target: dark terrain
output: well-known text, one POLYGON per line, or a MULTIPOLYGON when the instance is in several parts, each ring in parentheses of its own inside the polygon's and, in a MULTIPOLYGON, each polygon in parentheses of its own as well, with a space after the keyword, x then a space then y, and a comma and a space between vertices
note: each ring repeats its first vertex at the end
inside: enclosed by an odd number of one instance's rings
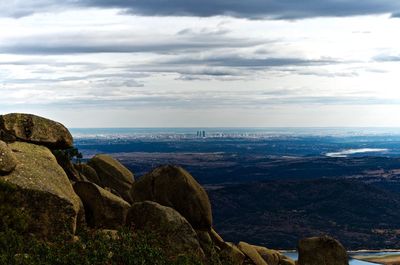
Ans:
POLYGON ((292 249, 296 247, 295 243, 301 238, 323 234, 329 234, 340 240, 349 249, 359 249, 368 248, 372 249, 393 248, 400 248, 400 210, 400 196, 357 181, 333 180, 324 180, 296 181, 274 181, 226 186, 221 189, 208 190, 214 211, 215 228, 229 241, 236 241, 243 237, 255 244, 259 244, 281 249, 292 249))
POLYGON ((349 249, 369 249, 400 248, 400 140, 399 136, 337 137, 307 137, 239 138, 189 138, 179 139, 164 138, 126 139, 122 138, 90 139, 81 138, 76 141, 77 146, 87 159, 95 153, 110 153, 135 173, 137 178, 161 164, 177 164, 183 166, 207 189, 213 205, 214 221, 215 227, 225 239, 233 241, 244 240, 252 243, 265 245, 272 248, 293 249, 298 239, 313 235, 328 234, 335 236, 349 249), (347 157, 327 157, 325 153, 358 148, 384 148, 388 151, 365 154, 354 154, 347 157))

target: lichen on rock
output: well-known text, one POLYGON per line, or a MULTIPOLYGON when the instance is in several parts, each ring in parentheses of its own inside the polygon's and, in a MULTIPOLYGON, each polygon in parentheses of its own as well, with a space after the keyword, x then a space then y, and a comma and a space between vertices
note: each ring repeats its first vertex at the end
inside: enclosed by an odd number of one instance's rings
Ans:
POLYGON ((6 143, 0 140, 0 175, 8 174, 9 173, 13 171, 17 165, 17 160, 15 156, 12 151, 6 143))
POLYGON ((17 167, 9 174, 0 177, 2 181, 14 185, 21 198, 19 202, 15 201, 15 208, 24 209, 28 209, 32 222, 29 223, 29 229, 31 233, 43 238, 51 238, 65 233, 74 234, 76 228, 77 216, 80 209, 79 198, 74 192, 70 183, 64 171, 58 164, 55 158, 49 149, 43 146, 22 142, 15 142, 9 145, 15 156, 18 162, 17 167))

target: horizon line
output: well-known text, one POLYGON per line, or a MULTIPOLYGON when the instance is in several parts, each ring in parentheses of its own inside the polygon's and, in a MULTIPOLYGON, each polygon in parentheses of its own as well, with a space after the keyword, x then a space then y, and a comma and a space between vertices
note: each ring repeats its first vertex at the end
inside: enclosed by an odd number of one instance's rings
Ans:
POLYGON ((201 126, 195 127, 191 126, 187 127, 178 126, 166 127, 157 126, 141 127, 118 127, 114 126, 108 127, 66 127, 69 129, 279 129, 283 128, 288 129, 286 128, 297 129, 400 129, 400 125, 398 126, 259 126, 261 127, 255 126, 224 126, 220 127, 212 126, 201 126))

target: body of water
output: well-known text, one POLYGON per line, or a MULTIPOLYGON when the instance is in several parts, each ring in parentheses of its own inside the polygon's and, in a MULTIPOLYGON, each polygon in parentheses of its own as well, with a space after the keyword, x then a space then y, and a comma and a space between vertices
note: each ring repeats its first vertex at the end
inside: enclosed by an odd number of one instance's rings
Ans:
MULTIPOLYGON (((353 252, 349 254, 351 258, 352 255, 363 256, 376 256, 395 255, 400 255, 400 252, 393 252, 385 251, 382 251, 378 252, 353 252)), ((367 262, 354 259, 350 259, 349 264, 350 265, 378 265, 375 263, 367 262)), ((296 252, 287 252, 283 254, 295 260, 299 259, 298 258, 298 253, 296 252)))
POLYGON ((347 157, 351 155, 357 154, 376 153, 385 153, 389 151, 389 149, 385 148, 362 148, 358 149, 352 149, 342 150, 338 152, 334 152, 326 153, 326 156, 331 157, 347 157))

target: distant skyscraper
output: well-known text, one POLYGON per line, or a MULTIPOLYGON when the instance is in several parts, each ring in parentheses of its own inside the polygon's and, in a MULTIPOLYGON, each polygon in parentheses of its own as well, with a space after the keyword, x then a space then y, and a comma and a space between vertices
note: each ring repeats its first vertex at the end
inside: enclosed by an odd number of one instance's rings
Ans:
POLYGON ((203 133, 203 137, 205 137, 205 131, 201 132, 203 133))

